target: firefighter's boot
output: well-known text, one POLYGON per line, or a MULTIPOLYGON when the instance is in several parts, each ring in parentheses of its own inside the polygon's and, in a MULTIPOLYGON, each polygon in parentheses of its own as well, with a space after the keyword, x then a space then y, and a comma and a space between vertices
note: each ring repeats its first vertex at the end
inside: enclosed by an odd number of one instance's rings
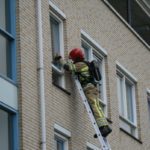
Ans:
MULTIPOLYGON (((107 125, 108 126, 103 126, 99 128, 101 133, 103 137, 107 137, 112 131, 112 129, 107 125)), ((94 138, 97 138, 97 134, 94 134, 94 138)))

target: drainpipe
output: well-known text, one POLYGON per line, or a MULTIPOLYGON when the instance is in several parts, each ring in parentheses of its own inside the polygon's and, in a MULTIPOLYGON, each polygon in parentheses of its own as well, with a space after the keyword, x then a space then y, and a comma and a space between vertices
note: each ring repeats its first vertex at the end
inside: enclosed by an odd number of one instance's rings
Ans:
POLYGON ((36 0, 36 7, 37 23, 37 30, 38 40, 37 44, 38 48, 38 70, 37 68, 39 77, 38 80, 39 78, 39 93, 40 109, 40 117, 41 133, 41 150, 46 150, 46 129, 45 112, 45 94, 44 85, 45 87, 44 80, 44 70, 43 53, 43 38, 42 33, 43 35, 42 26, 42 19, 41 4, 41 0, 36 0))

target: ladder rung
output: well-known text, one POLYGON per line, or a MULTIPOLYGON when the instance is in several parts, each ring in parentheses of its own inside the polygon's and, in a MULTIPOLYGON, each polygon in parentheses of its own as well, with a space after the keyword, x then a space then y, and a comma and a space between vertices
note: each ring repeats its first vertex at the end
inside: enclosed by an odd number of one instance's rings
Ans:
POLYGON ((78 82, 78 78, 74 77, 76 85, 79 91, 84 104, 88 113, 93 126, 95 130, 98 137, 98 139, 101 145, 101 150, 111 150, 110 146, 106 138, 103 138, 99 129, 96 122, 90 107, 86 97, 85 96, 84 92, 79 81, 78 82))

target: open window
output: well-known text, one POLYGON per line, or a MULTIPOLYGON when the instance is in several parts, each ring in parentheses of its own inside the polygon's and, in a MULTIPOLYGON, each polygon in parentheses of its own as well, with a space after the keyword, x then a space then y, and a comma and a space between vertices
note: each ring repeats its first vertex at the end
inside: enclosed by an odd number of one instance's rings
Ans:
POLYGON ((102 77, 101 81, 97 84, 97 87, 99 90, 100 103, 103 110, 106 116, 107 116, 107 104, 106 87, 106 83, 105 66, 106 56, 107 54, 104 49, 99 46, 88 34, 83 31, 81 31, 81 45, 84 51, 85 55, 85 60, 89 61, 96 60, 97 60, 97 61, 99 65, 99 69, 102 77))
POLYGON ((58 86, 63 88, 65 87, 64 74, 60 64, 54 61, 55 56, 60 56, 64 57, 64 25, 65 16, 61 10, 57 7, 50 1, 50 3, 49 1, 51 11, 50 12, 50 23, 51 39, 52 55, 52 80, 53 84, 57 85, 58 86))

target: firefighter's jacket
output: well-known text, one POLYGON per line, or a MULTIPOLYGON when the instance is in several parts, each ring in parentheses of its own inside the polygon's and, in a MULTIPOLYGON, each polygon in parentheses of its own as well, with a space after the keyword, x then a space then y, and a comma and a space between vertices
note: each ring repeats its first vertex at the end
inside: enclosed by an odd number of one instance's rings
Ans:
POLYGON ((100 104, 99 93, 93 78, 90 74, 88 65, 84 62, 77 62, 75 63, 65 63, 64 65, 64 69, 71 72, 75 73, 77 75, 83 89, 91 108, 93 112, 93 114, 98 125, 98 127, 104 126, 108 125, 108 123, 100 106, 100 104))

